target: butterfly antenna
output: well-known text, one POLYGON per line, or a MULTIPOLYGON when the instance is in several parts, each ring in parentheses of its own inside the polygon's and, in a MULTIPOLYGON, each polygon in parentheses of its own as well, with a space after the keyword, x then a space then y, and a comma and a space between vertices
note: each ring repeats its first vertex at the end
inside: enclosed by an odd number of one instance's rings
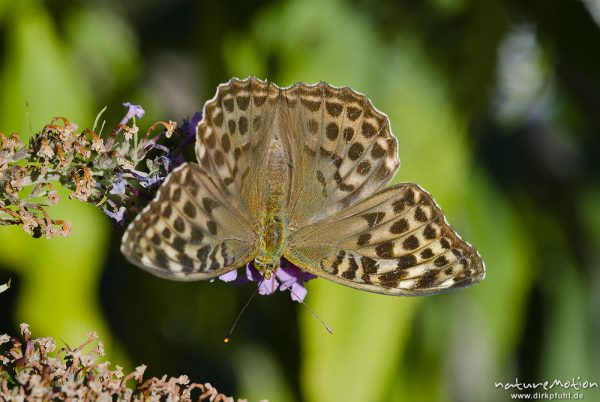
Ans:
POLYGON ((332 328, 322 319, 305 303, 303 299, 298 296, 292 289, 293 288, 289 287, 279 280, 275 274, 275 272, 271 269, 275 278, 281 285, 292 293, 300 303, 302 303, 307 310, 319 321, 330 334, 334 334, 334 332, 332 328))
POLYGON ((319 321, 330 334, 334 334, 334 332, 332 328, 322 319, 302 300, 289 288, 285 287, 290 290, 291 293, 295 295, 309 312, 319 321))
POLYGON ((244 312, 255 297, 257 294, 263 281, 264 281, 264 276, 259 283, 256 289, 244 305, 238 314, 229 331, 227 335, 224 339, 224 343, 229 343, 231 336, 241 317, 244 312))

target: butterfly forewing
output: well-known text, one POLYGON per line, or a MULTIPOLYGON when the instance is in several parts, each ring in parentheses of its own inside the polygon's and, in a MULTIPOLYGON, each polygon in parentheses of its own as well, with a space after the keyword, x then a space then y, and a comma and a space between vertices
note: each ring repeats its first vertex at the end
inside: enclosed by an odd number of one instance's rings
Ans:
POLYGON ((293 235, 286 256, 293 263, 310 272, 349 286, 378 293, 402 295, 418 295, 436 293, 447 289, 467 286, 482 279, 484 274, 483 262, 475 250, 457 235, 447 223, 442 212, 429 194, 415 184, 403 183, 384 189, 372 196, 317 223, 302 229, 293 235))
POLYGON ((335 88, 323 82, 315 85, 297 84, 283 90, 284 100, 284 112, 288 117, 284 132, 290 144, 288 156, 293 167, 292 172, 291 196, 287 207, 291 226, 301 227, 324 218, 368 196, 387 184, 393 177, 399 166, 396 138, 391 134, 387 117, 375 109, 366 97, 347 88, 335 88))
POLYGON ((240 211, 240 216, 251 224, 257 219, 262 210, 265 194, 259 178, 265 174, 271 136, 273 135, 273 127, 275 104, 279 95, 279 89, 275 86, 253 78, 245 80, 232 79, 229 83, 220 85, 214 98, 206 103, 204 110, 204 118, 198 128, 196 147, 196 154, 198 162, 219 184, 223 192, 240 211))

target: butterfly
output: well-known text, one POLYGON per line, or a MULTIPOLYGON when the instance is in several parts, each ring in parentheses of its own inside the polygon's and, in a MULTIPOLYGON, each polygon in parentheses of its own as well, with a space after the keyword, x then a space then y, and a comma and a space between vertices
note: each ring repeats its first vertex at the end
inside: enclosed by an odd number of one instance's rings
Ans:
POLYGON ((283 258, 302 270, 340 284, 367 291, 391 295, 428 295, 477 283, 485 277, 485 266, 479 253, 452 229, 440 208, 431 196, 417 184, 402 183, 386 187, 396 173, 400 164, 396 137, 392 133, 387 116, 375 108, 367 97, 347 87, 338 88, 323 82, 312 85, 301 83, 282 88, 272 83, 250 77, 243 80, 234 78, 218 87, 216 95, 204 105, 202 121, 197 125, 195 150, 197 161, 183 164, 169 174, 150 203, 134 220, 123 235, 121 250, 129 261, 160 277, 176 280, 194 280, 215 278, 250 263, 266 278, 278 269, 283 258))

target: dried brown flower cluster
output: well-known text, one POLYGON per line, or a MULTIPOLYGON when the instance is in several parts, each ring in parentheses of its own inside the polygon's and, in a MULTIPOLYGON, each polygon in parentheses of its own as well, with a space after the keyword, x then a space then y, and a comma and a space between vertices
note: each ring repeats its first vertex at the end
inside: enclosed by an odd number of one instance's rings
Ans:
POLYGON ((35 237, 67 236, 72 228, 67 221, 51 219, 45 208, 60 202, 55 186, 56 182, 73 191, 69 197, 94 204, 121 225, 132 218, 152 196, 156 187, 174 167, 183 162, 182 149, 195 132, 195 123, 200 120, 200 116, 196 116, 179 130, 173 121, 155 123, 141 136, 134 118, 144 116, 144 110, 139 106, 126 103, 128 110, 127 114, 105 139, 93 129, 77 130, 77 126, 64 117, 55 118, 30 140, 26 147, 16 133, 6 136, 0 133, 0 225, 19 225, 29 234, 35 237), (172 136, 176 137, 171 141, 171 148, 160 143, 172 136))
POLYGON ((104 354, 103 344, 94 332, 89 334, 87 341, 75 348, 64 347, 53 353, 56 348, 56 341, 51 338, 40 338, 32 339, 28 324, 21 324, 22 339, 0 334, 0 401, 38 401, 55 400, 78 401, 204 401, 233 401, 233 397, 228 397, 220 393, 208 383, 191 383, 187 376, 142 379, 147 366, 141 365, 130 373, 124 375, 122 367, 117 366, 111 370, 109 362, 98 362, 104 354), (88 346, 93 347, 89 352, 84 351, 88 346))

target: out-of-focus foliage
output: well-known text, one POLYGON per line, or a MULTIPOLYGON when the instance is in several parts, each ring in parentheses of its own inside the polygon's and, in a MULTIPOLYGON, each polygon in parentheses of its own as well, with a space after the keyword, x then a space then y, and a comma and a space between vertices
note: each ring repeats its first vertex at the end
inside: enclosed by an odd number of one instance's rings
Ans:
MULTIPOLYGON (((110 361, 129 359, 131 366, 147 362, 153 375, 187 373, 192 380, 208 380, 226 393, 275 401, 322 400, 500 401, 509 399, 511 391, 497 388, 495 383, 577 379, 600 382, 600 169, 596 159, 600 150, 600 13, 592 0, 544 2, 440 0, 426 2, 381 0, 315 0, 194 2, 185 0, 55 2, 0 0, 0 131, 35 132, 53 116, 63 115, 88 126, 103 105, 110 105, 106 120, 119 120, 117 105, 126 100, 146 106, 149 120, 180 120, 198 112, 220 82, 253 74, 282 85, 323 80, 335 85, 347 85, 370 96, 375 106, 389 115, 403 164, 395 181, 417 182, 432 193, 456 229, 479 250, 487 264, 487 277, 480 285, 463 291, 418 299, 396 298, 364 293, 320 280, 310 281, 306 301, 335 331, 333 337, 303 308, 284 295, 257 298, 243 315, 230 344, 221 343, 236 314, 254 289, 250 286, 236 288, 223 283, 174 283, 155 278, 127 264, 118 251, 120 232, 109 228, 108 220, 91 207, 67 203, 57 215, 69 217, 75 229, 68 239, 33 240, 16 230, 0 230, 0 284, 13 277, 13 286, 0 295, 0 332, 14 332, 18 322, 29 321, 41 334, 76 342, 93 328, 109 341, 110 361)), ((581 391, 587 399, 598 399, 600 390, 581 391)))

